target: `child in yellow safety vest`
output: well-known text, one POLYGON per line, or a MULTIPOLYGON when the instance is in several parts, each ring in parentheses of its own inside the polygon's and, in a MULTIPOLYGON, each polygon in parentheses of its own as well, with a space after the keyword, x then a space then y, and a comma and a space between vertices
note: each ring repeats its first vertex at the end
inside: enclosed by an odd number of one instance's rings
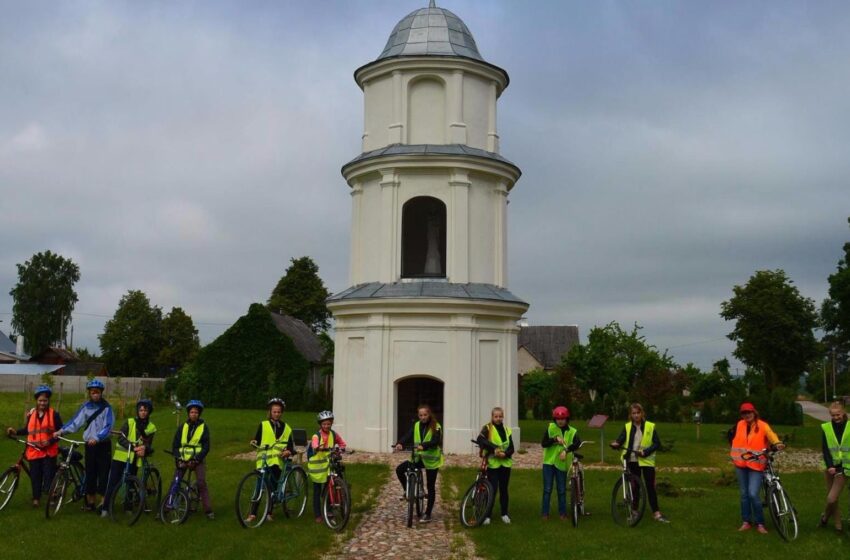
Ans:
POLYGON ((187 469, 194 471, 197 482, 199 496, 206 515, 209 520, 213 520, 215 516, 212 507, 206 477, 206 467, 204 460, 210 449, 210 432, 208 426, 200 417, 203 412, 204 406, 200 400, 190 400, 186 406, 188 420, 178 428, 172 442, 172 450, 176 463, 176 469, 184 474, 187 469))
POLYGON ((622 449, 622 457, 627 457, 627 464, 629 471, 638 476, 643 476, 650 504, 654 513, 654 519, 662 523, 669 523, 668 519, 659 511, 655 478, 655 454, 660 446, 660 440, 654 423, 646 421, 643 406, 637 402, 630 405, 630 421, 626 423, 623 429, 616 440, 610 444, 613 449, 622 449))
MULTIPOLYGON (((283 462, 295 452, 291 427, 281 419, 285 404, 282 399, 275 397, 269 400, 267 404, 269 411, 268 419, 260 423, 253 440, 249 443, 259 446, 256 459, 256 465, 259 470, 265 465, 271 476, 269 483, 269 489, 275 489, 282 473, 283 462)), ((260 502, 252 502, 250 512, 245 521, 250 522, 255 520, 260 502)), ((266 519, 272 521, 271 509, 266 519)))
POLYGON ((308 475, 313 484, 313 510, 316 523, 323 523, 321 512, 321 495, 328 478, 330 470, 330 452, 336 447, 343 450, 348 446, 340 434, 331 429, 334 418, 333 411, 325 410, 316 415, 319 426, 319 431, 313 435, 307 451, 308 460, 307 464, 308 475))
MULTIPOLYGON (((487 468, 487 477, 500 500, 501 520, 508 525, 511 521, 508 513, 509 501, 508 488, 511 472, 514 447, 511 429, 504 425, 504 412, 502 408, 496 407, 491 410, 491 421, 483 426, 477 438, 478 443, 488 463, 487 468)), ((495 495, 483 521, 483 525, 489 525, 495 501, 495 495)))
POLYGON ((149 418, 153 410, 153 404, 151 400, 143 398, 136 403, 136 417, 126 419, 120 430, 121 434, 113 454, 104 502, 105 505, 101 513, 102 517, 109 517, 108 507, 111 501, 111 496, 120 482, 128 460, 131 461, 130 474, 135 475, 142 463, 142 458, 152 453, 152 442, 157 428, 149 418), (129 454, 127 447, 134 444, 129 454))
POLYGON ((572 452, 580 446, 581 440, 575 428, 569 425, 570 412, 566 406, 556 406, 552 412, 552 420, 544 433, 541 443, 543 450, 543 494, 541 510, 541 518, 548 521, 553 481, 557 487, 558 507, 560 519, 565 520, 567 516, 566 491, 566 474, 572 462, 572 452))
MULTIPOLYGON (((431 521, 431 515, 435 501, 436 491, 435 487, 439 468, 444 464, 444 458, 441 447, 442 441, 442 431, 441 426, 434 416, 430 407, 426 404, 421 404, 417 410, 418 419, 404 437, 400 438, 394 447, 401 452, 405 445, 412 443, 418 453, 417 466, 425 469, 427 492, 427 505, 425 515, 418 520, 422 523, 427 523, 431 521)), ((406 480, 405 473, 411 461, 404 461, 395 470, 403 490, 405 489, 406 480)))

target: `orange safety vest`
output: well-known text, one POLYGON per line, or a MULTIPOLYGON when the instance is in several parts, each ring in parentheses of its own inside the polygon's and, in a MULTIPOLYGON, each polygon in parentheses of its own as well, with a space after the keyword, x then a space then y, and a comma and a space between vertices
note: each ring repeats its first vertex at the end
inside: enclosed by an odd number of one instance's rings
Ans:
POLYGON ((730 456, 736 467, 747 468, 757 471, 764 471, 767 465, 767 458, 763 456, 756 459, 746 460, 741 457, 747 452, 761 451, 769 447, 770 443, 768 434, 771 430, 768 424, 759 419, 753 428, 748 433, 746 420, 740 420, 737 425, 735 434, 730 452, 730 456))
MULTIPOLYGON (((34 444, 51 440, 53 433, 59 428, 54 423, 54 410, 49 407, 41 421, 38 417, 38 412, 34 410, 30 415, 27 427, 27 441, 34 444)), ((26 446, 26 453, 25 457, 29 461, 40 459, 47 457, 56 457, 58 454, 58 445, 55 441, 53 444, 47 447, 38 449, 30 446, 26 446)))

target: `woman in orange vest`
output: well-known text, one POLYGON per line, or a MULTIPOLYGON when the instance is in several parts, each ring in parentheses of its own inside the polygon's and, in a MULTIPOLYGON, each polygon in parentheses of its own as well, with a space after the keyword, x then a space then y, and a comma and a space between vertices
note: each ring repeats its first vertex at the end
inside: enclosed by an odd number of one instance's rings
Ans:
POLYGON ((784 446, 769 425, 760 419, 753 404, 746 402, 739 407, 741 419, 737 424, 732 438, 730 456, 735 466, 739 483, 742 524, 738 530, 745 531, 751 529, 754 521, 759 533, 766 534, 763 509, 760 494, 764 471, 768 460, 763 457, 755 460, 748 456, 748 452, 761 451, 774 445, 781 450, 784 446))
POLYGON ((26 435, 28 442, 37 447, 27 445, 25 457, 29 463, 30 475, 32 486, 32 506, 38 508, 42 491, 46 491, 52 480, 56 469, 56 458, 58 454, 58 448, 57 439, 53 438, 53 434, 62 424, 59 414, 50 407, 49 399, 52 394, 51 388, 45 384, 36 388, 34 394, 36 401, 36 408, 32 409, 26 417, 25 426, 19 429, 7 428, 8 435, 26 435))

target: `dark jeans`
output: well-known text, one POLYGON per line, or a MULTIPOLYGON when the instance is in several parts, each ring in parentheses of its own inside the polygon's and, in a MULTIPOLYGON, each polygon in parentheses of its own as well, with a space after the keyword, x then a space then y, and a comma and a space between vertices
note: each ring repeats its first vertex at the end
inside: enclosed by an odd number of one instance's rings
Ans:
MULTIPOLYGON (((427 502, 426 515, 431 515, 434 506, 436 493, 435 486, 439 469, 425 469, 427 493, 427 502)), ((403 461, 395 470, 404 491, 406 488, 406 480, 405 473, 411 461, 403 461)), ((421 461, 417 461, 416 466, 421 469, 425 467, 421 461)))
POLYGON ((549 516, 553 480, 557 483, 558 509, 560 515, 566 515, 567 508, 566 499, 566 471, 562 471, 551 465, 543 464, 543 496, 541 514, 545 516, 549 516))
POLYGON ((326 483, 320 483, 312 482, 313 490, 313 506, 314 516, 318 518, 322 517, 321 504, 321 495, 325 487, 326 483))
MULTIPOLYGON (((282 471, 280 467, 276 465, 270 465, 267 470, 267 477, 265 482, 268 492, 273 493, 277 490, 277 487, 282 471)), ((253 502, 250 507, 250 512, 252 515, 256 515, 259 507, 259 501, 253 502)), ((274 501, 270 499, 271 505, 269 513, 273 513, 274 501)), ((259 487, 260 483, 258 478, 257 486, 259 487)), ((256 489, 258 492, 259 488, 256 489)))
MULTIPOLYGON (((504 516, 508 515, 509 496, 508 492, 508 488, 511 472, 511 467, 500 467, 498 468, 489 468, 487 472, 487 477, 493 488, 495 493, 499 496, 501 515, 504 516)), ((491 517, 495 502, 495 494, 494 498, 487 513, 487 518, 491 517)))
POLYGON ((762 472, 746 468, 736 467, 736 472, 739 483, 741 510, 741 516, 743 521, 752 523, 753 521, 757 524, 764 524, 764 515, 760 493, 763 476, 762 472))
MULTIPOLYGON (((113 460, 110 467, 107 486, 104 495, 104 499, 107 505, 112 494, 120 483, 126 463, 123 461, 119 461, 113 460)), ((130 467, 130 474, 136 475, 138 468, 134 463, 130 467)))
POLYGON ((629 471, 639 477, 642 475, 644 480, 649 502, 653 512, 659 511, 656 487, 656 472, 655 467, 643 466, 639 466, 639 463, 629 462, 628 467, 629 471))
POLYGON ((30 476, 32 484, 32 496, 34 500, 39 500, 43 491, 47 491, 56 471, 56 457, 45 457, 39 459, 29 460, 29 466, 30 476))
POLYGON ((96 494, 105 495, 108 481, 111 461, 111 440, 104 440, 93 446, 86 445, 84 454, 85 460, 85 491, 87 495, 92 495, 96 494))

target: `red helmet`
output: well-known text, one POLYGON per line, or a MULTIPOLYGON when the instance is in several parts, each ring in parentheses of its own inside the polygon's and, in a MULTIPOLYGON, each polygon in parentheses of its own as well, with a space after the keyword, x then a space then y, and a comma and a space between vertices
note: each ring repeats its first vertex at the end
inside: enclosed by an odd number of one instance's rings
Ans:
POLYGON ((751 412, 755 413, 757 412, 753 404, 748 402, 743 402, 745 403, 742 403, 739 409, 739 413, 747 412, 751 412))
POLYGON ((568 408, 564 406, 558 406, 553 409, 552 413, 553 419, 557 420, 560 419, 569 419, 570 415, 568 408))

